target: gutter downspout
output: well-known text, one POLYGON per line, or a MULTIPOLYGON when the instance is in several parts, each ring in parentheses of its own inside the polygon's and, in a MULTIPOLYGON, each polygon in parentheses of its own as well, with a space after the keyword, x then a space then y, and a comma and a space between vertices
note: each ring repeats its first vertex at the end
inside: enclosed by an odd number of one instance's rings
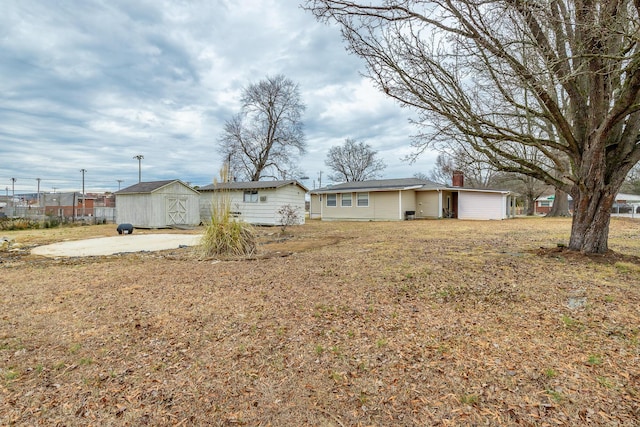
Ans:
POLYGON ((437 218, 441 219, 443 217, 442 215, 443 209, 442 198, 442 194, 441 189, 437 189, 438 193, 438 214, 437 218))
POLYGON ((402 190, 399 190, 399 220, 401 220, 403 219, 402 214, 402 190))

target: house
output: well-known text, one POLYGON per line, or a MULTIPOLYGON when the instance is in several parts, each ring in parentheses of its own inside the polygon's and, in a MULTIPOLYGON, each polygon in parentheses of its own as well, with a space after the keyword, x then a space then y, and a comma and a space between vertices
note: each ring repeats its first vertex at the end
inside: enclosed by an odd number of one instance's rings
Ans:
POLYGON ((200 216, 203 222, 210 222, 212 215, 212 208, 220 197, 228 197, 231 210, 237 218, 254 225, 280 225, 282 217, 278 212, 283 206, 291 206, 298 214, 298 224, 305 224, 305 196, 308 189, 296 180, 278 180, 271 181, 230 182, 216 183, 199 188, 200 196, 200 216))
MULTIPOLYGON (((618 193, 612 206, 611 213, 614 216, 630 216, 635 218, 640 212, 640 195, 627 194, 623 193, 618 193)), ((550 212, 550 211, 555 199, 555 194, 538 197, 535 202, 535 213, 544 215, 550 212)), ((568 198, 569 204, 569 211, 573 211, 573 199, 569 194, 568 198)))
POLYGON ((324 187, 311 191, 310 218, 318 218, 327 220, 389 221, 418 218, 451 218, 489 220, 494 219, 505 219, 513 216, 514 206, 512 194, 505 190, 472 189, 463 187, 462 176, 454 180, 455 186, 447 186, 427 180, 413 178, 374 180, 358 182, 351 182, 324 187))
POLYGON ((88 195, 83 196, 80 192, 60 192, 58 193, 45 193, 41 194, 41 202, 44 208, 45 215, 74 220, 77 218, 93 217, 94 211, 95 198, 88 195))
POLYGON ((129 223, 138 228, 166 228, 175 225, 196 225, 200 224, 199 205, 199 192, 178 179, 148 182, 141 182, 115 192, 116 200, 116 223, 129 223))

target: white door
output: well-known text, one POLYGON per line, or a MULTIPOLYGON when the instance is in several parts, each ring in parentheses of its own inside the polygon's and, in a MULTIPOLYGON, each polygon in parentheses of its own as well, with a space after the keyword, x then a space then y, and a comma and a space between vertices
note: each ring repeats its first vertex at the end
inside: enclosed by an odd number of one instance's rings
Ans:
POLYGON ((187 198, 169 197, 167 200, 167 225, 178 224, 187 224, 187 198))

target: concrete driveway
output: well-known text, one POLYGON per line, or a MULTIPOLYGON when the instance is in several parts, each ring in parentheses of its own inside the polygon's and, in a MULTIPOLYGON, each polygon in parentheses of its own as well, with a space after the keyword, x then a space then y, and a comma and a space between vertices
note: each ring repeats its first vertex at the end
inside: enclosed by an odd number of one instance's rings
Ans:
POLYGON ((200 243, 201 235, 187 234, 149 234, 147 235, 122 235, 111 237, 96 238, 84 240, 63 242, 36 247, 31 250, 31 254, 52 257, 68 257, 109 255, 126 252, 155 251, 171 249, 177 248, 181 246, 194 246, 200 243))

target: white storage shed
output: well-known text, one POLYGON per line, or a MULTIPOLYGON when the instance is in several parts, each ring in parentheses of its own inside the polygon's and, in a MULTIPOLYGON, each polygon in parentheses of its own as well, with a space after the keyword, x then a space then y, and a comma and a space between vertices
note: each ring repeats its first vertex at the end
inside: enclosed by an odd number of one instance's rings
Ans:
POLYGON ((180 180, 166 180, 164 181, 141 182, 116 192, 116 222, 121 223, 129 223, 138 228, 166 228, 176 225, 200 225, 199 204, 199 193, 195 190, 180 180))

